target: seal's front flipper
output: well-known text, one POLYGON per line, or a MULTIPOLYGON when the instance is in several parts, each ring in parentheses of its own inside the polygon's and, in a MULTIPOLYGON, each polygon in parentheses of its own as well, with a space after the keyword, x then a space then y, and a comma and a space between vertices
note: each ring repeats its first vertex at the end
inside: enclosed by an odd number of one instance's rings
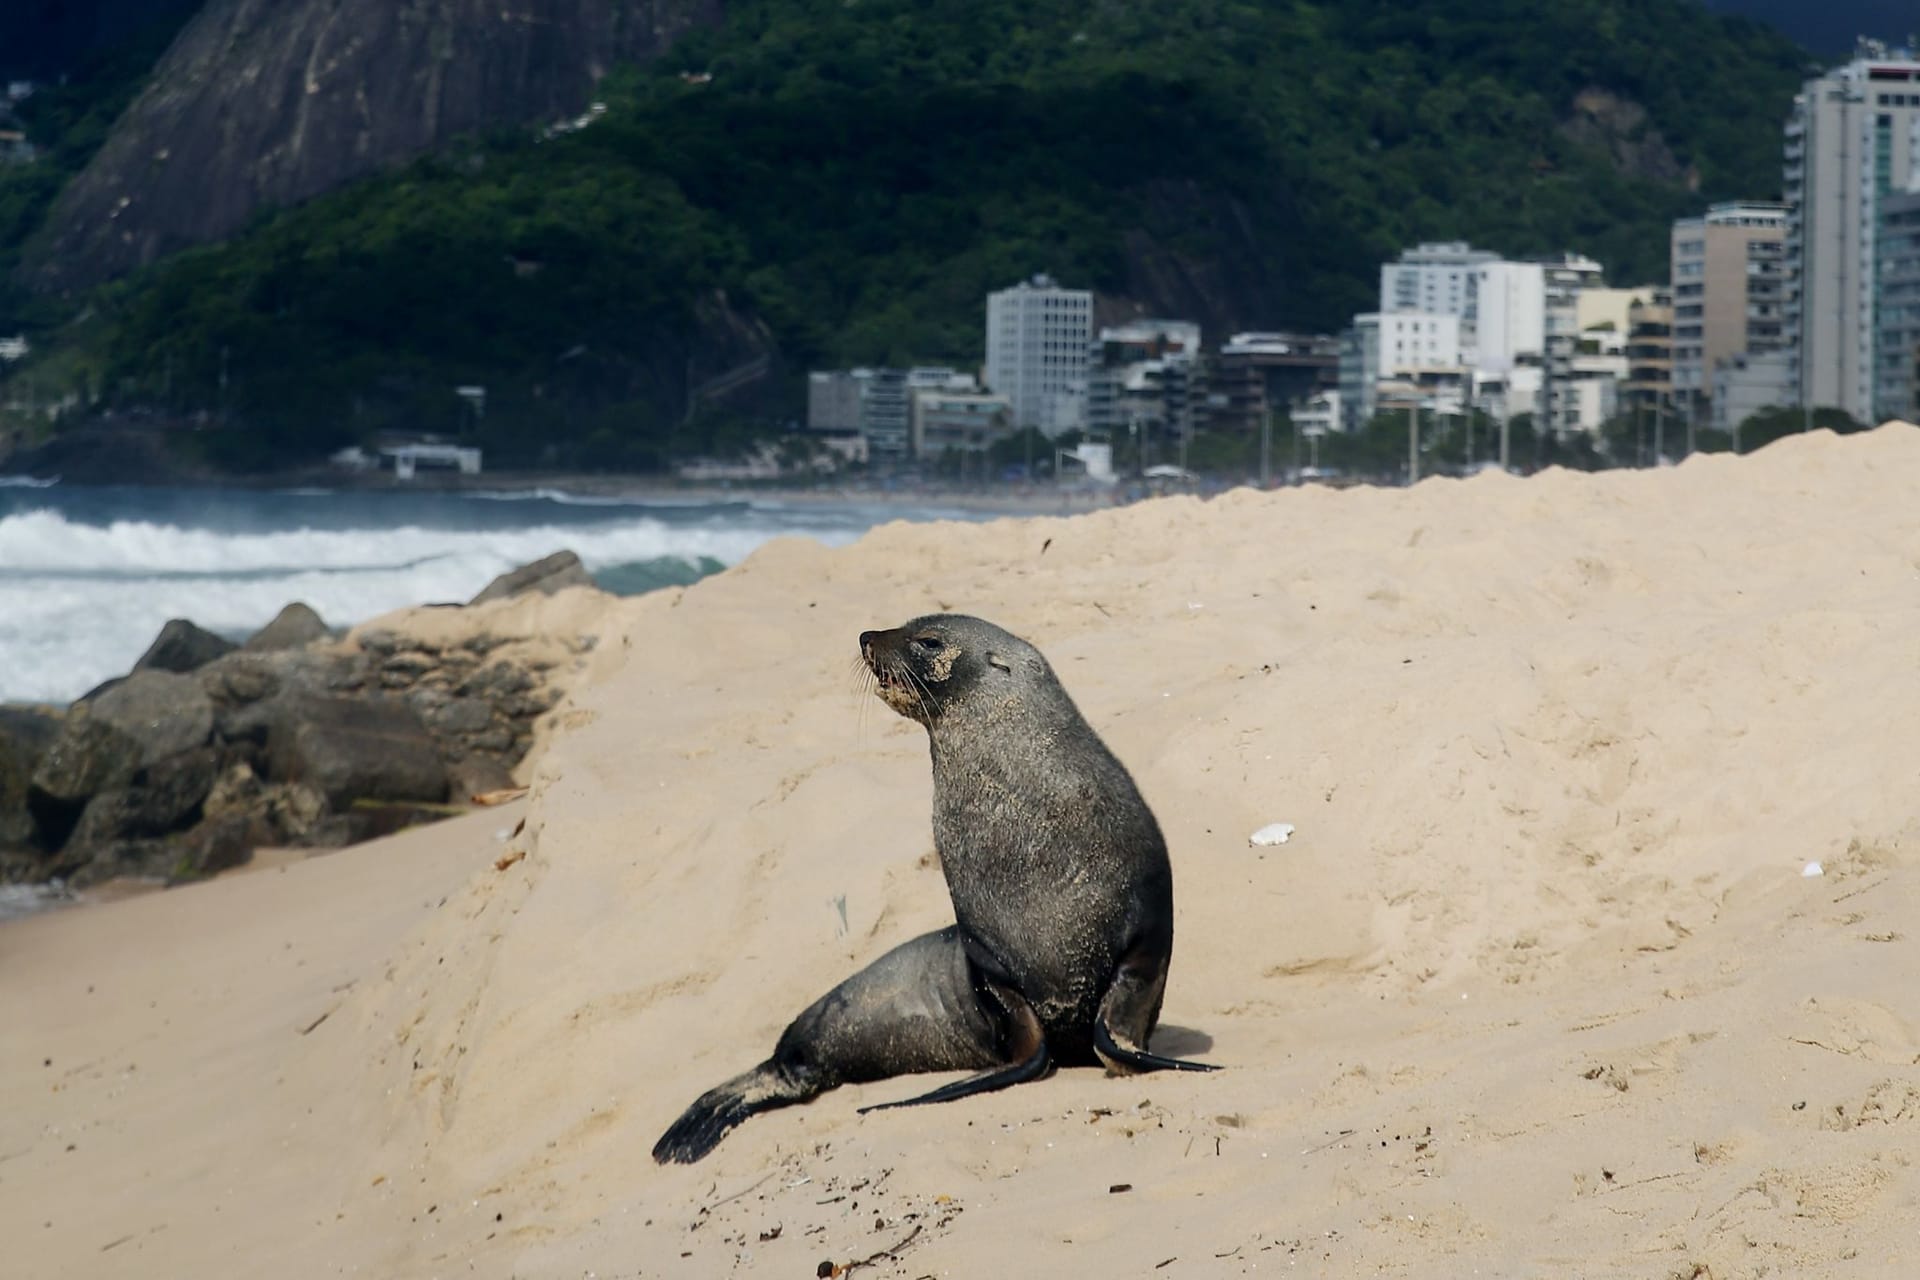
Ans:
POLYGON ((1219 1067, 1151 1053, 1146 1046, 1158 1018, 1166 977, 1166 955, 1172 941, 1170 936, 1145 938, 1122 958, 1094 1019, 1093 1036, 1095 1053, 1109 1070, 1120 1075, 1163 1070, 1212 1071, 1219 1067))
POLYGON ((1094 1031, 1094 1045, 1096 1054, 1111 1071, 1120 1074, 1144 1073, 1159 1070, 1173 1070, 1207 1072, 1221 1070, 1217 1065, 1167 1057, 1139 1048, 1123 1046, 1117 1042, 1103 1017, 1096 1020, 1094 1031))
POLYGON ((995 992, 1012 1005, 1009 1047, 1017 1057, 1013 1062, 946 1085, 925 1094, 900 1101, 859 1108, 861 1115, 871 1111, 946 1102, 976 1094, 994 1091, 1042 1077, 1050 1071, 1052 1065, 1041 1024, 1030 1006, 1014 997, 1009 999, 1005 992, 995 992))

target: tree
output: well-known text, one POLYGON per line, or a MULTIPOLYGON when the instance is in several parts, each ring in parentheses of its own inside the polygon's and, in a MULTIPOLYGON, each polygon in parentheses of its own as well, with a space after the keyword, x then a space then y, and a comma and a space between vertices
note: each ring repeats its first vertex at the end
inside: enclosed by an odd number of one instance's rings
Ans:
POLYGON ((1780 406, 1762 410, 1742 420, 1735 434, 1736 452, 1747 453, 1786 436, 1800 433, 1808 428, 1829 430, 1839 434, 1848 434, 1868 429, 1840 408, 1832 407, 1815 408, 1809 416, 1800 407, 1780 406))

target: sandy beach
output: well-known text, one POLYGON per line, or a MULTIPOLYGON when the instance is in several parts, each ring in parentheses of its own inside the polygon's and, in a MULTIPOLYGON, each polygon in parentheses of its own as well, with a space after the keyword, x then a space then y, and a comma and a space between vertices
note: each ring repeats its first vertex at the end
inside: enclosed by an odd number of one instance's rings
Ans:
POLYGON ((8 1277, 801 1277, 831 1263, 858 1276, 1908 1276, 1920 1254, 1920 501, 1920 430, 1898 423, 1858 437, 1818 434, 1653 472, 1431 480, 1410 489, 1239 491, 1055 518, 883 526, 847 549, 784 538, 694 587, 618 601, 582 593, 547 608, 599 636, 569 702, 553 715, 526 800, 324 857, 0 927, 0 1230, 8 1277), (1154 805, 1172 850, 1179 924, 1158 1049, 1223 1064, 1220 1074, 1113 1078, 1085 1068, 956 1105, 856 1115, 933 1081, 887 1080, 751 1119, 694 1167, 656 1167, 648 1148, 694 1095, 762 1059, 794 1013, 885 948, 952 919, 931 843, 926 736, 861 689, 856 634, 945 609, 983 615, 1035 641, 1154 805), (1252 831, 1290 822, 1288 844, 1253 848, 1252 831))

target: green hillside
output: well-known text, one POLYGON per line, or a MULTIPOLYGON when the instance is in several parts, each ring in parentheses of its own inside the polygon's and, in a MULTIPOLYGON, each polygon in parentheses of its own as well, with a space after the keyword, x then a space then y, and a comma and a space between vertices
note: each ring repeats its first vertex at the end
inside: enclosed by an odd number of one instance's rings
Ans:
POLYGON ((1040 269, 1107 293, 1126 294, 1142 241, 1226 282, 1215 309, 1239 322, 1329 330, 1373 303, 1379 262, 1417 239, 1460 238, 1516 255, 1576 248, 1603 260, 1618 283, 1665 278, 1668 222, 1714 199, 1778 194, 1780 123, 1804 69, 1804 54, 1753 23, 1711 16, 1692 0, 1461 0, 1258 3, 1004 0, 933 6, 900 0, 739 0, 722 31, 688 37, 661 64, 608 81, 605 114, 576 133, 493 137, 268 219, 231 244, 186 253, 100 293, 86 324, 64 331, 65 359, 113 402, 226 413, 230 431, 202 433, 217 456, 239 466, 335 446, 378 427, 460 426, 453 384, 478 381, 490 388, 481 436, 505 461, 648 466, 741 426, 715 413, 682 422, 685 369, 714 338, 716 309, 764 322, 789 373, 753 410, 764 421, 800 413, 798 371, 827 364, 979 361, 984 294, 1040 269))

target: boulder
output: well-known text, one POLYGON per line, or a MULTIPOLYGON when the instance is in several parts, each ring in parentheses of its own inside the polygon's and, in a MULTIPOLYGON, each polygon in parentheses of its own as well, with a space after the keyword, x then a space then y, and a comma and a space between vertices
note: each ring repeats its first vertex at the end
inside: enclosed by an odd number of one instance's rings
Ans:
POLYGON ((312 643, 330 636, 330 631, 318 613, 303 602, 295 602, 288 605, 270 622, 246 641, 244 648, 250 652, 267 652, 303 648, 312 643))
POLYGON ((72 846, 47 865, 44 875, 65 880, 69 887, 79 889, 123 877, 160 880, 172 879, 182 858, 175 842, 161 839, 119 840, 105 845, 72 846))
POLYGON ((579 586, 592 587, 595 583, 574 551, 564 550, 499 576, 468 603, 476 605, 520 595, 532 591, 551 594, 566 588, 579 586))
POLYGON ((134 665, 134 670, 157 670, 178 673, 192 672, 238 647, 232 642, 185 619, 174 619, 167 622, 147 650, 134 665))
POLYGON ((62 845, 87 801, 100 792, 128 784, 139 767, 139 746, 131 737, 113 725, 82 710, 71 712, 60 733, 40 758, 30 779, 27 801, 42 839, 50 848, 62 845))
POLYGON ((265 737, 268 776, 271 781, 302 783, 321 793, 335 808, 346 808, 356 799, 442 801, 447 791, 447 771, 433 739, 405 704, 384 698, 282 697, 255 706, 265 737))
POLYGON ((93 699, 89 719, 112 726, 133 741, 137 748, 136 767, 143 767, 206 743, 212 732, 214 720, 213 705, 198 681, 184 675, 158 670, 137 671, 93 699))
POLYGON ((511 772, 498 759, 475 755, 456 761, 449 766, 449 797, 452 802, 463 804, 470 802, 473 797, 495 791, 514 788, 517 784, 511 772))
POLYGON ((203 805, 204 820, 210 823, 237 815, 245 820, 255 835, 255 844, 300 845, 310 843, 313 832, 323 824, 329 813, 325 796, 303 783, 262 783, 248 764, 242 761, 234 764, 216 780, 203 805))
POLYGON ((28 806, 29 785, 40 760, 59 735, 62 722, 54 713, 28 707, 0 707, 0 849, 23 847, 33 841, 36 825, 28 806))
POLYGON ((219 757, 213 748, 202 746, 168 758, 136 772, 127 786, 100 791, 87 802, 62 852, 110 843, 117 840, 162 836, 194 822, 215 780, 219 757))

